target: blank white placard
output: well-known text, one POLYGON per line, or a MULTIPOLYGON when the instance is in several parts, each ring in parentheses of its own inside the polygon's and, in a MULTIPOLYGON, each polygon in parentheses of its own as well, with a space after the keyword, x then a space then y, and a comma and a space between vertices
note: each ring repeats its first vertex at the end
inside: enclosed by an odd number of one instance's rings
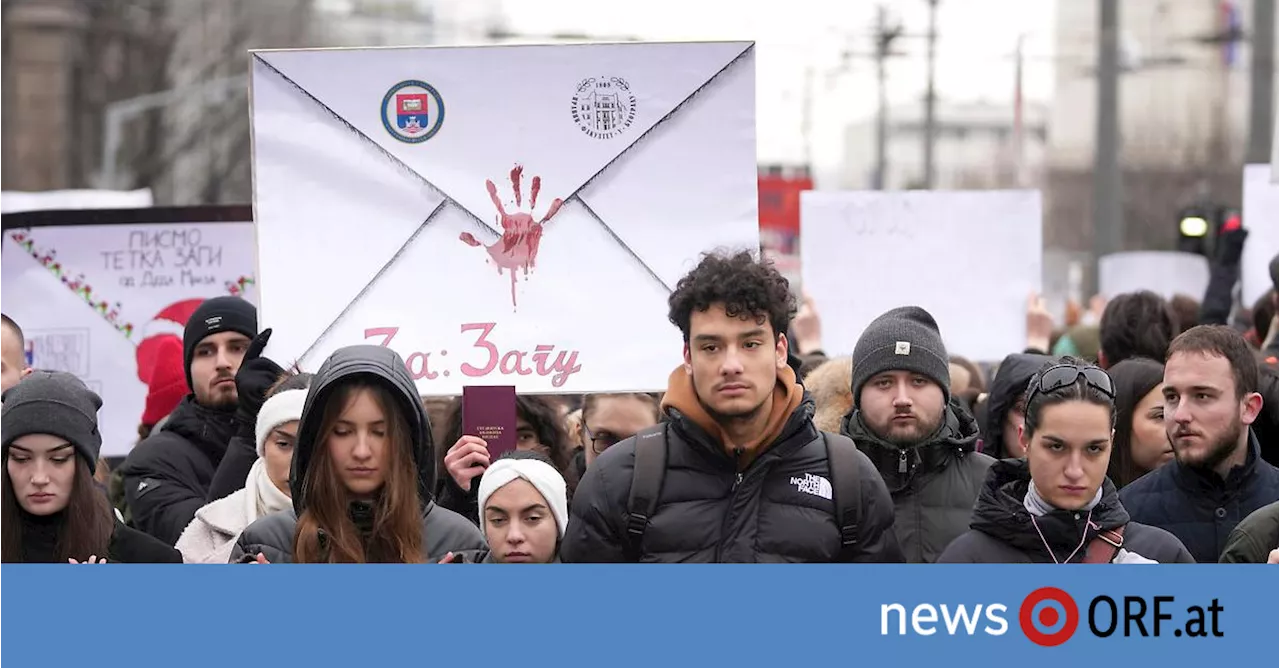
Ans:
POLYGON ((1025 348, 1025 305, 1029 293, 1040 291, 1042 255, 1041 200, 1039 191, 928 191, 886 192, 803 192, 801 206, 802 273, 806 290, 814 299, 822 317, 824 350, 831 355, 849 354, 866 325, 885 311, 902 305, 918 305, 929 311, 938 322, 948 352, 983 361, 995 361, 1025 348))

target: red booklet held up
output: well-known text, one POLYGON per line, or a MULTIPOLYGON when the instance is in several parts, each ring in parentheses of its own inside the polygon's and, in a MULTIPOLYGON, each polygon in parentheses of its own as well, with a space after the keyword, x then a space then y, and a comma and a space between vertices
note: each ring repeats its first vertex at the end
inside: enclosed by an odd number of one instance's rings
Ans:
POLYGON ((464 386, 462 402, 463 416, 463 434, 478 436, 486 441, 491 461, 495 460, 503 454, 517 448, 517 421, 516 390, 515 386, 464 386))

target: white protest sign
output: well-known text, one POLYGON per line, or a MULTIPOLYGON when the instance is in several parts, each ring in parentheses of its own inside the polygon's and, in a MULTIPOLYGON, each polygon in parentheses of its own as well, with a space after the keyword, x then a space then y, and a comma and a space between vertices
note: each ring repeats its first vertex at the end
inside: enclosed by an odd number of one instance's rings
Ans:
POLYGON ((1180 294, 1200 300, 1203 296, 1209 280, 1209 267, 1206 258, 1201 255, 1191 253, 1160 251, 1138 251, 1112 254, 1102 257, 1099 263, 1099 293, 1106 298, 1110 299, 1122 294, 1146 290, 1168 299, 1180 294))
POLYGON ((406 49, 257 51, 252 54, 252 107, 257 235, 263 325, 275 329, 266 355, 313 371, 338 347, 362 343, 390 346, 402 356, 423 394, 456 394, 464 384, 514 384, 522 392, 579 392, 662 389, 681 359, 682 337, 667 319, 667 295, 703 252, 720 247, 758 249, 754 103, 754 46, 746 42, 406 49))
POLYGON ((922 306, 936 318, 948 352, 981 361, 997 361, 1026 347, 1025 311, 1028 294, 1039 291, 1041 280, 1041 201, 1038 191, 912 191, 904 192, 804 192, 801 199, 801 241, 804 284, 822 315, 824 350, 833 355, 850 353, 868 322, 892 308, 908 305, 922 306))
POLYGON ((1263 295, 1273 288, 1268 265, 1280 250, 1280 192, 1276 183, 1271 177, 1268 165, 1247 165, 1244 170, 1243 181, 1243 206, 1242 211, 1243 225, 1249 232, 1247 236, 1241 261, 1242 300, 1244 305, 1250 307, 1263 295))
POLYGON ((162 339, 181 341, 186 316, 205 298, 231 294, 253 299, 252 253, 253 233, 249 207, 186 208, 5 214, 3 241, 3 309, 24 331, 28 362, 33 368, 73 372, 104 399, 99 415, 103 456, 125 456, 135 443, 148 389, 146 382, 162 339), (235 222, 205 222, 233 218, 235 222))

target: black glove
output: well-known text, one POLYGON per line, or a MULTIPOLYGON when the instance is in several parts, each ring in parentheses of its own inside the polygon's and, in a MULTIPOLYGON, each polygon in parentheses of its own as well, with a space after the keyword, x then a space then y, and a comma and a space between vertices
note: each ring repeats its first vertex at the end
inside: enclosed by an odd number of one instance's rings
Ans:
POLYGON ((238 407, 236 413, 236 419, 251 432, 256 424, 257 417, 266 398, 266 393, 281 377, 285 373, 284 369, 270 359, 261 356, 273 330, 269 328, 264 330, 254 338, 245 354, 235 378, 238 397, 238 407))
POLYGON ((1217 265, 1238 265, 1241 260, 1246 239, 1249 233, 1247 229, 1240 227, 1238 223, 1229 229, 1225 226, 1220 228, 1217 240, 1216 253, 1217 265))

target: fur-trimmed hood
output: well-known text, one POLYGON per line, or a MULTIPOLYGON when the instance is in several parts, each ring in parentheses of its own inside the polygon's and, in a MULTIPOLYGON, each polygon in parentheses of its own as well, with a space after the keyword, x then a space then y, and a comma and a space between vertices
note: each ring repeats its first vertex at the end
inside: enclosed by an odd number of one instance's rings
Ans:
POLYGON ((840 433, 842 418, 853 408, 853 399, 851 387, 852 369, 852 357, 845 356, 828 360, 813 370, 804 380, 804 385, 816 404, 816 410, 813 421, 818 430, 831 433, 840 433))

